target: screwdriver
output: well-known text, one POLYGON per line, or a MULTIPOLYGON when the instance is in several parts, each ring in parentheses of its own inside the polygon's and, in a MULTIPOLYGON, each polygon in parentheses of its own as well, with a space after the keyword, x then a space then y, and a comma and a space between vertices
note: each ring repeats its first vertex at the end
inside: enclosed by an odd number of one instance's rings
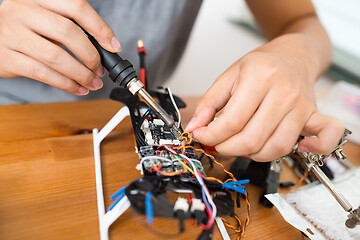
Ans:
POLYGON ((132 64, 127 60, 123 59, 116 53, 112 53, 101 47, 99 43, 92 36, 79 26, 80 28, 89 39, 95 47, 99 53, 101 58, 101 62, 105 69, 108 71, 110 79, 115 83, 122 87, 128 88, 131 93, 140 97, 167 126, 174 129, 176 133, 180 133, 179 129, 176 125, 174 120, 154 99, 144 88, 144 86, 141 81, 137 79, 137 75, 134 69, 132 64))

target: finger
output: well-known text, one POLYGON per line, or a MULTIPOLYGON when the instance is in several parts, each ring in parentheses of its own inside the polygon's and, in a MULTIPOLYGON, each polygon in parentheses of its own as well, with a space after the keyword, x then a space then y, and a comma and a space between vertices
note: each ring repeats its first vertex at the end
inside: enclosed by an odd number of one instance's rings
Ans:
POLYGON ((113 52, 117 52, 121 51, 121 46, 119 42, 116 38, 113 32, 103 19, 91 6, 86 0, 64 0, 60 1, 56 0, 37 0, 38 4, 43 7, 49 10, 57 13, 61 15, 74 20, 95 38, 99 43, 103 47, 107 50, 113 52))
POLYGON ((29 28, 40 35, 44 36, 48 39, 61 43, 67 47, 73 54, 79 58, 82 63, 95 73, 101 66, 101 62, 99 53, 93 45, 76 24, 70 20, 60 15, 42 8, 38 7, 36 8, 32 8, 32 11, 25 12, 27 21, 25 23, 29 28))
POLYGON ((293 111, 288 114, 284 118, 261 150, 256 153, 251 154, 251 158, 256 161, 263 162, 274 160, 286 155, 290 153, 295 144, 305 124, 298 124, 306 121, 309 115, 305 113, 300 113, 293 111))
MULTIPOLYGON (((218 77, 214 83, 207 91, 203 96, 198 104, 196 108, 193 116, 191 120, 187 126, 186 125, 185 131, 191 132, 200 127, 205 126, 214 120, 215 114, 223 108, 230 98, 232 89, 234 87, 233 84, 226 84, 225 80, 231 77, 229 71, 225 71, 222 75, 218 77)), ((234 78, 234 82, 236 82, 234 78)))
MULTIPOLYGON (((235 89, 231 97, 225 107, 223 113, 216 120, 211 122, 207 126, 196 129, 193 133, 194 138, 205 145, 212 146, 216 145, 231 137, 235 133, 240 132, 247 123, 261 103, 268 90, 268 86, 264 85, 263 87, 259 88, 256 82, 259 79, 253 74, 243 74, 237 82, 239 86, 235 86, 235 89)), ((213 101, 217 101, 216 95, 213 101)), ((222 91, 220 86, 218 91, 222 91)))
POLYGON ((299 142, 299 151, 304 152, 311 152, 321 154, 328 154, 334 150, 337 146, 345 130, 343 124, 339 121, 333 118, 323 115, 318 112, 314 112, 308 120, 302 133, 307 136, 311 136, 304 139, 299 142))
POLYGON ((9 43, 10 48, 15 51, 19 51, 31 57, 48 66, 56 71, 77 82, 83 86, 91 90, 96 90, 102 87, 102 81, 90 70, 83 65, 69 54, 63 49, 29 30, 25 29, 24 28, 22 36, 15 41, 9 43))
POLYGON ((266 96, 258 109, 243 129, 238 133, 216 146, 217 151, 230 153, 235 151, 242 154, 252 154, 260 151, 282 120, 289 112, 292 108, 293 102, 290 95, 286 100, 277 92, 279 91, 271 90, 266 96))
POLYGON ((57 72, 40 62, 24 54, 18 52, 12 51, 8 56, 8 60, 13 63, 8 71, 12 73, 17 76, 23 76, 40 81, 76 95, 84 95, 88 94, 89 90, 63 75, 57 72))

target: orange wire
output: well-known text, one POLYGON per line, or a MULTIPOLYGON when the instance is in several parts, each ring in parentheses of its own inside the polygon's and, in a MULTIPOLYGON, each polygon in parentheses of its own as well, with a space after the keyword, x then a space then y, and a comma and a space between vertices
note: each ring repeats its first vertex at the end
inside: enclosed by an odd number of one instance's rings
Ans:
POLYGON ((243 235, 245 238, 246 236, 244 236, 245 233, 245 229, 248 225, 250 221, 250 210, 251 208, 250 203, 248 199, 248 195, 246 192, 245 198, 247 205, 247 215, 245 223, 243 226, 242 232, 240 238, 239 238, 240 240, 243 235))
POLYGON ((204 153, 207 157, 211 158, 214 162, 222 168, 224 172, 225 172, 231 177, 233 181, 237 181, 237 180, 232 173, 225 169, 226 168, 211 155, 207 153, 202 149, 198 149, 194 148, 192 146, 188 146, 186 148, 188 147, 192 147, 194 150, 197 151, 204 153))
POLYGON ((305 171, 303 175, 295 185, 299 185, 306 179, 308 175, 308 171, 305 171))
POLYGON ((235 232, 239 233, 243 230, 241 230, 241 224, 239 228, 237 228, 233 226, 229 223, 222 217, 219 217, 224 223, 226 226, 234 230, 235 232))
POLYGON ((180 170, 173 172, 168 172, 160 171, 158 167, 156 166, 154 166, 154 170, 162 175, 167 176, 173 176, 181 174, 186 172, 186 169, 180 170))

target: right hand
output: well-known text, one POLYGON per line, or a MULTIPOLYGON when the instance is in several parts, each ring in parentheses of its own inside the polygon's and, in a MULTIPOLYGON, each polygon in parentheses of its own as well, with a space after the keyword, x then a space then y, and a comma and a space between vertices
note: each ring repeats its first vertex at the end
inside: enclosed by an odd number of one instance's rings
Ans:
POLYGON ((69 19, 73 19, 96 39, 102 47, 111 52, 121 51, 121 47, 112 30, 90 5, 84 0, 4 0, 0 6, 0 77, 11 78, 23 76, 37 80, 77 95, 86 95, 90 90, 94 91, 102 87, 103 83, 99 77, 104 75, 105 71, 101 64, 100 56, 96 49, 76 24, 69 19), (78 61, 58 45, 63 45, 73 53, 82 63, 78 61))

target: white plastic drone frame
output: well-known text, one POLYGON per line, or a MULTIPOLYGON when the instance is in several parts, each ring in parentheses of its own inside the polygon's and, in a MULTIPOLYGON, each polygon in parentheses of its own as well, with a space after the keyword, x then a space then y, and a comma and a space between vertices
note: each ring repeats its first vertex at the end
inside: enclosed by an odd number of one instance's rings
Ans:
MULTIPOLYGON (((97 128, 93 128, 93 138, 94 154, 95 164, 96 186, 98 209, 100 237, 101 240, 109 240, 109 233, 108 235, 109 228, 131 205, 126 195, 110 210, 106 212, 105 204, 103 188, 102 179, 101 161, 100 146, 101 143, 110 132, 126 117, 130 115, 129 109, 125 106, 126 107, 121 108, 99 132, 97 128)), ((217 225, 224 240, 231 240, 224 225, 221 219, 217 217, 216 220, 217 225)))

